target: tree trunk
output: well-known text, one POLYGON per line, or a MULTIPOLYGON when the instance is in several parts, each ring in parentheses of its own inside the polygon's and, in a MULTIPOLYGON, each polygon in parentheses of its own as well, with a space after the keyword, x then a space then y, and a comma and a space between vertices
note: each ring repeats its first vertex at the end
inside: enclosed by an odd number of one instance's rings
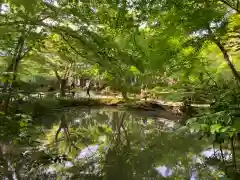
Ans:
MULTIPOLYGON (((5 92, 7 91, 7 88, 9 84, 13 85, 11 84, 16 80, 17 74, 16 75, 18 67, 21 59, 16 59, 15 64, 13 71, 13 75, 12 82, 5 81, 7 82, 4 84, 4 87, 2 91, 5 92)), ((10 102, 11 97, 13 88, 11 85, 11 89, 10 87, 8 95, 4 103, 4 112, 7 113, 9 104, 10 102)))
POLYGON ((233 10, 234 10, 239 14, 240 13, 239 4, 240 3, 239 0, 236 1, 236 5, 235 3, 228 2, 227 0, 218 0, 223 3, 229 7, 233 10))
POLYGON ((220 150, 223 163, 225 164, 225 160, 222 147, 222 144, 220 142, 219 147, 220 145, 220 150))
POLYGON ((209 23, 207 27, 208 31, 208 32, 210 36, 210 40, 216 44, 221 51, 223 55, 225 61, 226 61, 234 76, 237 80, 238 81, 240 81, 240 76, 233 63, 232 64, 232 59, 230 55, 225 48, 221 42, 220 39, 215 36, 211 29, 209 23))
POLYGON ((221 43, 220 41, 215 39, 214 41, 221 51, 223 55, 225 60, 230 68, 235 78, 239 81, 240 81, 240 76, 233 63, 232 62, 231 57, 228 53, 227 51, 221 43))
MULTIPOLYGON (((15 82, 17 75, 17 71, 20 61, 23 57, 22 55, 21 55, 23 51, 23 48, 25 41, 24 35, 22 35, 19 39, 15 51, 14 56, 10 65, 8 66, 7 71, 8 72, 13 72, 13 76, 14 77, 10 78, 12 82, 10 82, 7 80, 4 84, 4 86, 2 91, 4 94, 7 90, 8 85, 13 83, 14 80, 15 82)), ((5 100, 4 101, 4 111, 7 115, 8 108, 10 101, 12 93, 12 89, 13 88, 9 89, 9 93, 5 100)))
POLYGON ((236 157, 234 143, 234 138, 233 137, 229 140, 231 140, 231 146, 232 156, 232 160, 233 166, 236 171, 237 167, 236 162, 236 157))
POLYGON ((127 92, 125 91, 120 92, 122 93, 122 97, 126 100, 128 100, 127 92))
POLYGON ((65 97, 66 95, 65 88, 66 90, 67 79, 61 79, 60 82, 60 95, 61 97, 65 97))
MULTIPOLYGON (((59 75, 57 70, 55 69, 52 70, 54 71, 60 85, 60 95, 61 97, 65 97, 66 96, 66 92, 65 91, 67 87, 69 76, 70 78, 69 72, 70 74, 70 69, 66 70, 68 71, 64 73, 66 74, 62 77, 59 76, 61 75, 59 75)), ((70 66, 71 68, 71 65, 70 66)), ((70 89, 69 90, 70 92, 70 89)))

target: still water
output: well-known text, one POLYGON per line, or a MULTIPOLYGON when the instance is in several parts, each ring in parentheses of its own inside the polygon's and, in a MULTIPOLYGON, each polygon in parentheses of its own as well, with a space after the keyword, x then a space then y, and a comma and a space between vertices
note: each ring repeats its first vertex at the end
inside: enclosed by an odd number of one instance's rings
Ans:
POLYGON ((57 179, 62 180, 74 179, 78 180, 156 180, 160 179, 187 180, 204 180, 217 179, 222 176, 222 173, 216 165, 206 163, 208 159, 213 156, 213 150, 209 146, 208 142, 201 140, 196 136, 188 133, 185 129, 180 130, 180 126, 176 120, 163 118, 159 112, 127 111, 111 108, 76 108, 57 111, 42 118, 34 121, 33 127, 20 136, 28 136, 28 140, 4 143, 1 144, 0 159, 1 179, 18 180, 53 180, 57 179))

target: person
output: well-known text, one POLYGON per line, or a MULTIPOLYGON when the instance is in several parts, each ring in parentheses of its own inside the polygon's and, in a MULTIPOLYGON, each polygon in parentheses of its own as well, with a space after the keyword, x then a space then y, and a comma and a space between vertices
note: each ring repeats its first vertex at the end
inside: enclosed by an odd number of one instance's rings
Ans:
POLYGON ((51 92, 55 91, 55 89, 52 85, 48 85, 48 90, 46 91, 51 92))
POLYGON ((51 86, 48 88, 48 92, 56 91, 55 90, 55 88, 51 86))
POLYGON ((141 90, 141 95, 145 100, 146 101, 148 96, 146 88, 146 86, 142 85, 141 90))
POLYGON ((12 85, 10 84, 8 84, 8 90, 10 91, 12 89, 12 85))
POLYGON ((76 83, 72 82, 71 87, 71 92, 73 97, 74 97, 76 92, 75 91, 75 84, 76 83))
POLYGON ((87 96, 89 96, 90 99, 90 95, 91 83, 91 79, 86 85, 86 90, 87 96))

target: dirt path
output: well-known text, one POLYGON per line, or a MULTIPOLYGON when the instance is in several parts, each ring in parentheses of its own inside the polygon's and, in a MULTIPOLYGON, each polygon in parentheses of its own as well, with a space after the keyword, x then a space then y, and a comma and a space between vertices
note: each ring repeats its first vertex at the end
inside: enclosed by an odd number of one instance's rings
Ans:
MULTIPOLYGON (((183 102, 165 101, 157 99, 148 98, 147 101, 148 102, 154 102, 160 105, 168 106, 179 107, 183 105, 183 102)), ((91 97, 89 98, 96 99, 115 99, 115 98, 119 99, 123 99, 121 95, 115 95, 117 96, 111 95, 103 95, 97 94, 93 92, 91 92, 91 97)), ((80 91, 76 93, 75 97, 76 99, 81 98, 88 98, 88 97, 85 91, 80 91)), ((210 104, 191 104, 191 106, 196 107, 210 107, 210 104)), ((34 93, 33 96, 38 96, 36 95, 41 93, 43 97, 44 96, 48 93, 46 92, 37 92, 39 93, 34 93)), ((144 102, 145 101, 142 97, 142 99, 139 99, 144 102)), ((128 98, 134 100, 134 98, 130 98, 132 97, 128 98)), ((60 93, 56 93, 57 96, 60 93)))

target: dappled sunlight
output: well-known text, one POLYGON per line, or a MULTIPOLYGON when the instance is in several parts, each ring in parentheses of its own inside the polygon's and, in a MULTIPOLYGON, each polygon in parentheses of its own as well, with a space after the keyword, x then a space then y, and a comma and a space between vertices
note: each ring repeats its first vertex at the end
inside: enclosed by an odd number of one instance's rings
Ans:
POLYGON ((54 125, 53 125, 51 129, 47 130, 46 134, 45 132, 45 137, 43 139, 43 143, 46 144, 50 144, 55 142, 55 139, 56 133, 59 127, 60 126, 56 124, 54 125))
POLYGON ((148 0, 119 1, 41 0, 0 0, 0 179, 7 180, 116 180, 194 180, 215 179, 234 180, 240 178, 240 70, 240 0, 148 0))

